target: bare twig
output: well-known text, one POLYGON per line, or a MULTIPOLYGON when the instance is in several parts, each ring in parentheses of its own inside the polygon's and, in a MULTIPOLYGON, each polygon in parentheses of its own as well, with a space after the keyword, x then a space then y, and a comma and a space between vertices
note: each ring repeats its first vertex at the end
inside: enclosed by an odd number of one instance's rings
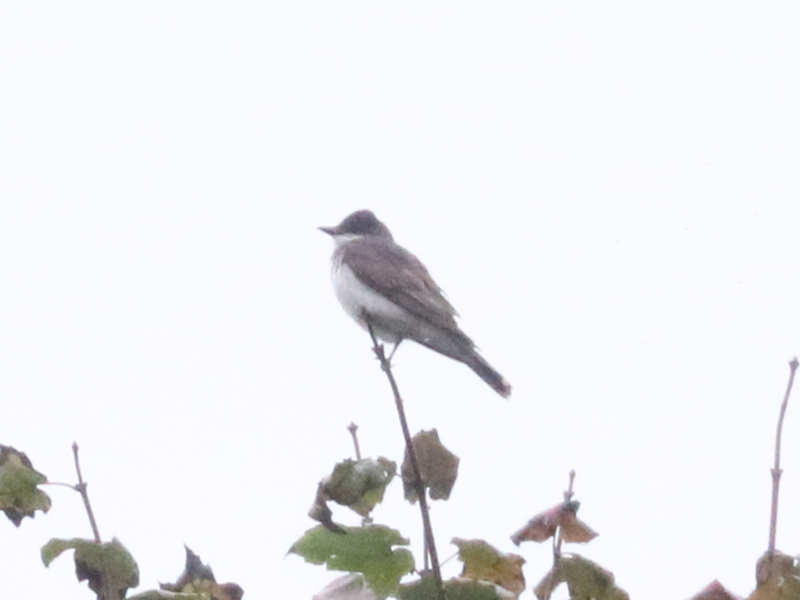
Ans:
POLYGON ((72 446, 74 461, 78 478, 78 484, 74 487, 81 495, 85 506, 93 533, 95 542, 99 544, 101 543, 101 539, 97 525, 89 499, 87 489, 87 485, 83 480, 79 462, 78 452, 79 448, 77 442, 74 442, 72 446))
POLYGON ((357 435, 357 431, 358 427, 353 421, 347 428, 350 433, 353 441, 356 458, 357 460, 361 460, 361 454, 358 440, 357 435))
POLYGON ((58 486, 67 487, 75 491, 80 491, 77 486, 72 484, 61 482, 56 482, 46 481, 48 482, 43 482, 37 485, 46 486, 58 486))
MULTIPOLYGON (((77 442, 73 442, 72 448, 73 452, 75 466, 78 479, 78 484, 73 487, 81 494, 93 533, 95 543, 101 544, 102 542, 99 531, 89 499, 87 489, 87 484, 83 479, 80 467, 78 452, 79 448, 77 442)), ((119 600, 119 594, 113 587, 107 573, 102 573, 103 589, 103 600, 119 600)))
POLYGON ((795 375, 798 365, 798 359, 795 357, 789 362, 790 372, 782 404, 780 410, 776 434, 775 449, 775 459, 773 468, 771 469, 772 481, 772 495, 769 536, 768 553, 773 553, 775 550, 779 488, 782 471, 780 467, 781 437, 784 418, 792 388, 795 375))
MULTIPOLYGON (((548 588, 545 596, 545 600, 549 600, 554 589, 553 583, 561 556, 562 537, 561 526, 559 526, 556 533, 553 537, 553 566, 550 572, 551 575, 548 588)), ((573 487, 575 476, 574 468, 569 474, 569 480, 568 489, 564 491, 564 503, 569 503, 574 494, 573 487)))
POLYGON ((373 343, 373 350, 381 365, 382 370, 386 373, 393 393, 403 435, 415 479, 414 484, 418 496, 423 525, 426 552, 425 556, 430 556, 432 569, 437 591, 438 600, 445 600, 445 596, 440 567, 431 524, 425 490, 404 411, 403 404, 396 381, 391 370, 391 364, 385 354, 383 345, 378 342, 371 325, 367 319, 368 330, 373 343))
MULTIPOLYGON (((574 494, 573 489, 573 485, 575 477, 575 472, 574 469, 569 472, 569 480, 568 489, 564 493, 564 502, 567 503, 571 500, 574 494)), ((561 555, 562 537, 561 527, 558 527, 557 540, 554 550, 554 568, 555 566, 555 560, 561 555)))

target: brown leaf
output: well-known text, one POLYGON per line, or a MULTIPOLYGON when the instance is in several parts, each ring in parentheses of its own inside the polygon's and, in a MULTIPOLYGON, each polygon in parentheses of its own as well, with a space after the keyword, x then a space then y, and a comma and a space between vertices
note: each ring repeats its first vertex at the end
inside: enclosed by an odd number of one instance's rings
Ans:
POLYGON ((523 541, 530 541, 543 542, 554 535, 558 527, 562 527, 562 539, 567 542, 585 543, 599 535, 587 525, 575 516, 580 504, 577 500, 558 504, 543 512, 536 515, 528 521, 529 522, 510 537, 517 546, 523 541))
POLYGON ((740 597, 732 593, 722 586, 718 580, 714 580, 699 592, 690 598, 690 600, 741 600, 740 597))
POLYGON ((757 587, 747 600, 797 600, 800 596, 800 562, 789 555, 777 551, 765 553, 758 561, 756 570, 757 587))
POLYGON ((576 517, 575 513, 568 513, 561 524, 562 530, 562 538, 565 542, 576 543, 587 543, 599 535, 582 521, 576 517))
MULTIPOLYGON (((459 461, 458 457, 441 444, 436 429, 428 431, 421 431, 412 438, 412 443, 420 472, 423 485, 429 488, 431 499, 448 499, 457 477, 459 461)), ((417 500, 417 493, 414 483, 416 479, 407 450, 401 468, 405 497, 412 503, 417 500)))

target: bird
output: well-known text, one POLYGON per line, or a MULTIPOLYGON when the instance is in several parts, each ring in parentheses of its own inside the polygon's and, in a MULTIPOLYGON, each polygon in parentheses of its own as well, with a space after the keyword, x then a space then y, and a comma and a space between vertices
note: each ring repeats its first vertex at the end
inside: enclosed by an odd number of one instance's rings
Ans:
POLYGON ((331 276, 335 295, 346 312, 362 327, 373 332, 378 339, 394 345, 389 361, 402 341, 408 339, 466 365, 505 399, 511 395, 511 387, 504 377, 479 354, 474 343, 460 328, 455 318, 457 313, 424 265, 415 255, 396 243, 388 227, 376 217, 371 210, 356 210, 335 226, 318 228, 323 232, 331 236, 335 246, 331 261, 331 276))

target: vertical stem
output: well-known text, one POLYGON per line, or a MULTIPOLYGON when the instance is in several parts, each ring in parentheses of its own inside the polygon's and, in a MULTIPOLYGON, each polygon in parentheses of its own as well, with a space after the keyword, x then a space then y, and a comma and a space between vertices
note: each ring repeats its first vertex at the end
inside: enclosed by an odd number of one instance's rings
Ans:
POLYGON ((421 476, 415 451, 413 447, 400 393, 392 372, 390 363, 385 355, 383 346, 378 343, 371 325, 367 319, 367 327, 373 343, 373 350, 381 364, 381 368, 386 374, 392 390, 409 458, 415 478, 414 485, 417 493, 423 524, 425 544, 427 552, 431 559, 433 575, 437 589, 437 596, 439 600, 445 600, 445 597, 440 567, 431 524, 425 489, 421 476))
MULTIPOLYGON (((561 527, 559 526, 556 534, 553 538, 553 566, 550 572, 550 581, 545 596, 545 600, 549 600, 552 594, 554 588, 553 581, 556 575, 558 565, 561 555, 561 548, 562 542, 561 527)), ((569 502, 574 494, 573 489, 573 485, 575 477, 575 473, 574 469, 569 472, 569 481, 568 488, 564 493, 564 503, 569 502)))
POLYGON ((790 371, 788 382, 780 410, 776 434, 774 467, 771 469, 772 481, 772 498, 771 507, 768 552, 771 553, 775 551, 775 544, 776 536, 779 487, 782 471, 780 467, 780 459, 782 428, 789 397, 791 392, 796 371, 798 367, 798 360, 795 356, 789 363, 790 371))
POLYGON ((83 480, 79 462, 78 452, 79 448, 77 442, 73 442, 72 448, 74 457, 74 461, 78 479, 78 484, 76 488, 79 492, 81 494, 94 536, 94 541, 99 544, 101 543, 101 539, 98 528, 89 499, 87 489, 87 485, 83 480))
POLYGON ((352 437, 356 458, 357 460, 361 460, 361 454, 358 439, 356 434, 358 427, 354 422, 350 422, 352 423, 348 426, 348 430, 352 437))
MULTIPOLYGON (((83 480, 79 462, 78 452, 79 448, 77 442, 73 442, 72 446, 74 461, 78 479, 78 483, 74 488, 81 494, 94 536, 94 542, 101 545, 102 542, 92 508, 89 500, 87 488, 87 483, 83 480)), ((119 600, 119 594, 114 589, 106 572, 102 572, 103 589, 102 600, 119 600)))
MULTIPOLYGON (((575 473, 574 469, 569 472, 569 480, 568 489, 564 493, 564 501, 565 503, 569 502, 574 494, 573 491, 573 485, 575 477, 575 473)), ((561 552, 562 538, 561 531, 561 527, 558 528, 557 540, 556 545, 554 551, 555 559, 560 556, 561 552)))

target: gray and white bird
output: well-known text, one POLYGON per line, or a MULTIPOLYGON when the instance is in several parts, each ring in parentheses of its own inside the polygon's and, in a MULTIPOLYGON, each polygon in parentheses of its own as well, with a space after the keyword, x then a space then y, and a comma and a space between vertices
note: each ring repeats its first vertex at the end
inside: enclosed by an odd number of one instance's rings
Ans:
POLYGON ((348 216, 336 226, 318 228, 333 237, 335 248, 332 258, 332 281, 336 296, 347 313, 366 329, 369 322, 377 338, 395 345, 395 350, 402 340, 409 339, 466 365, 504 398, 511 394, 511 385, 479 355, 472 340, 461 330, 455 320, 456 312, 421 262, 412 253, 395 243, 389 229, 368 210, 359 210, 348 216))

